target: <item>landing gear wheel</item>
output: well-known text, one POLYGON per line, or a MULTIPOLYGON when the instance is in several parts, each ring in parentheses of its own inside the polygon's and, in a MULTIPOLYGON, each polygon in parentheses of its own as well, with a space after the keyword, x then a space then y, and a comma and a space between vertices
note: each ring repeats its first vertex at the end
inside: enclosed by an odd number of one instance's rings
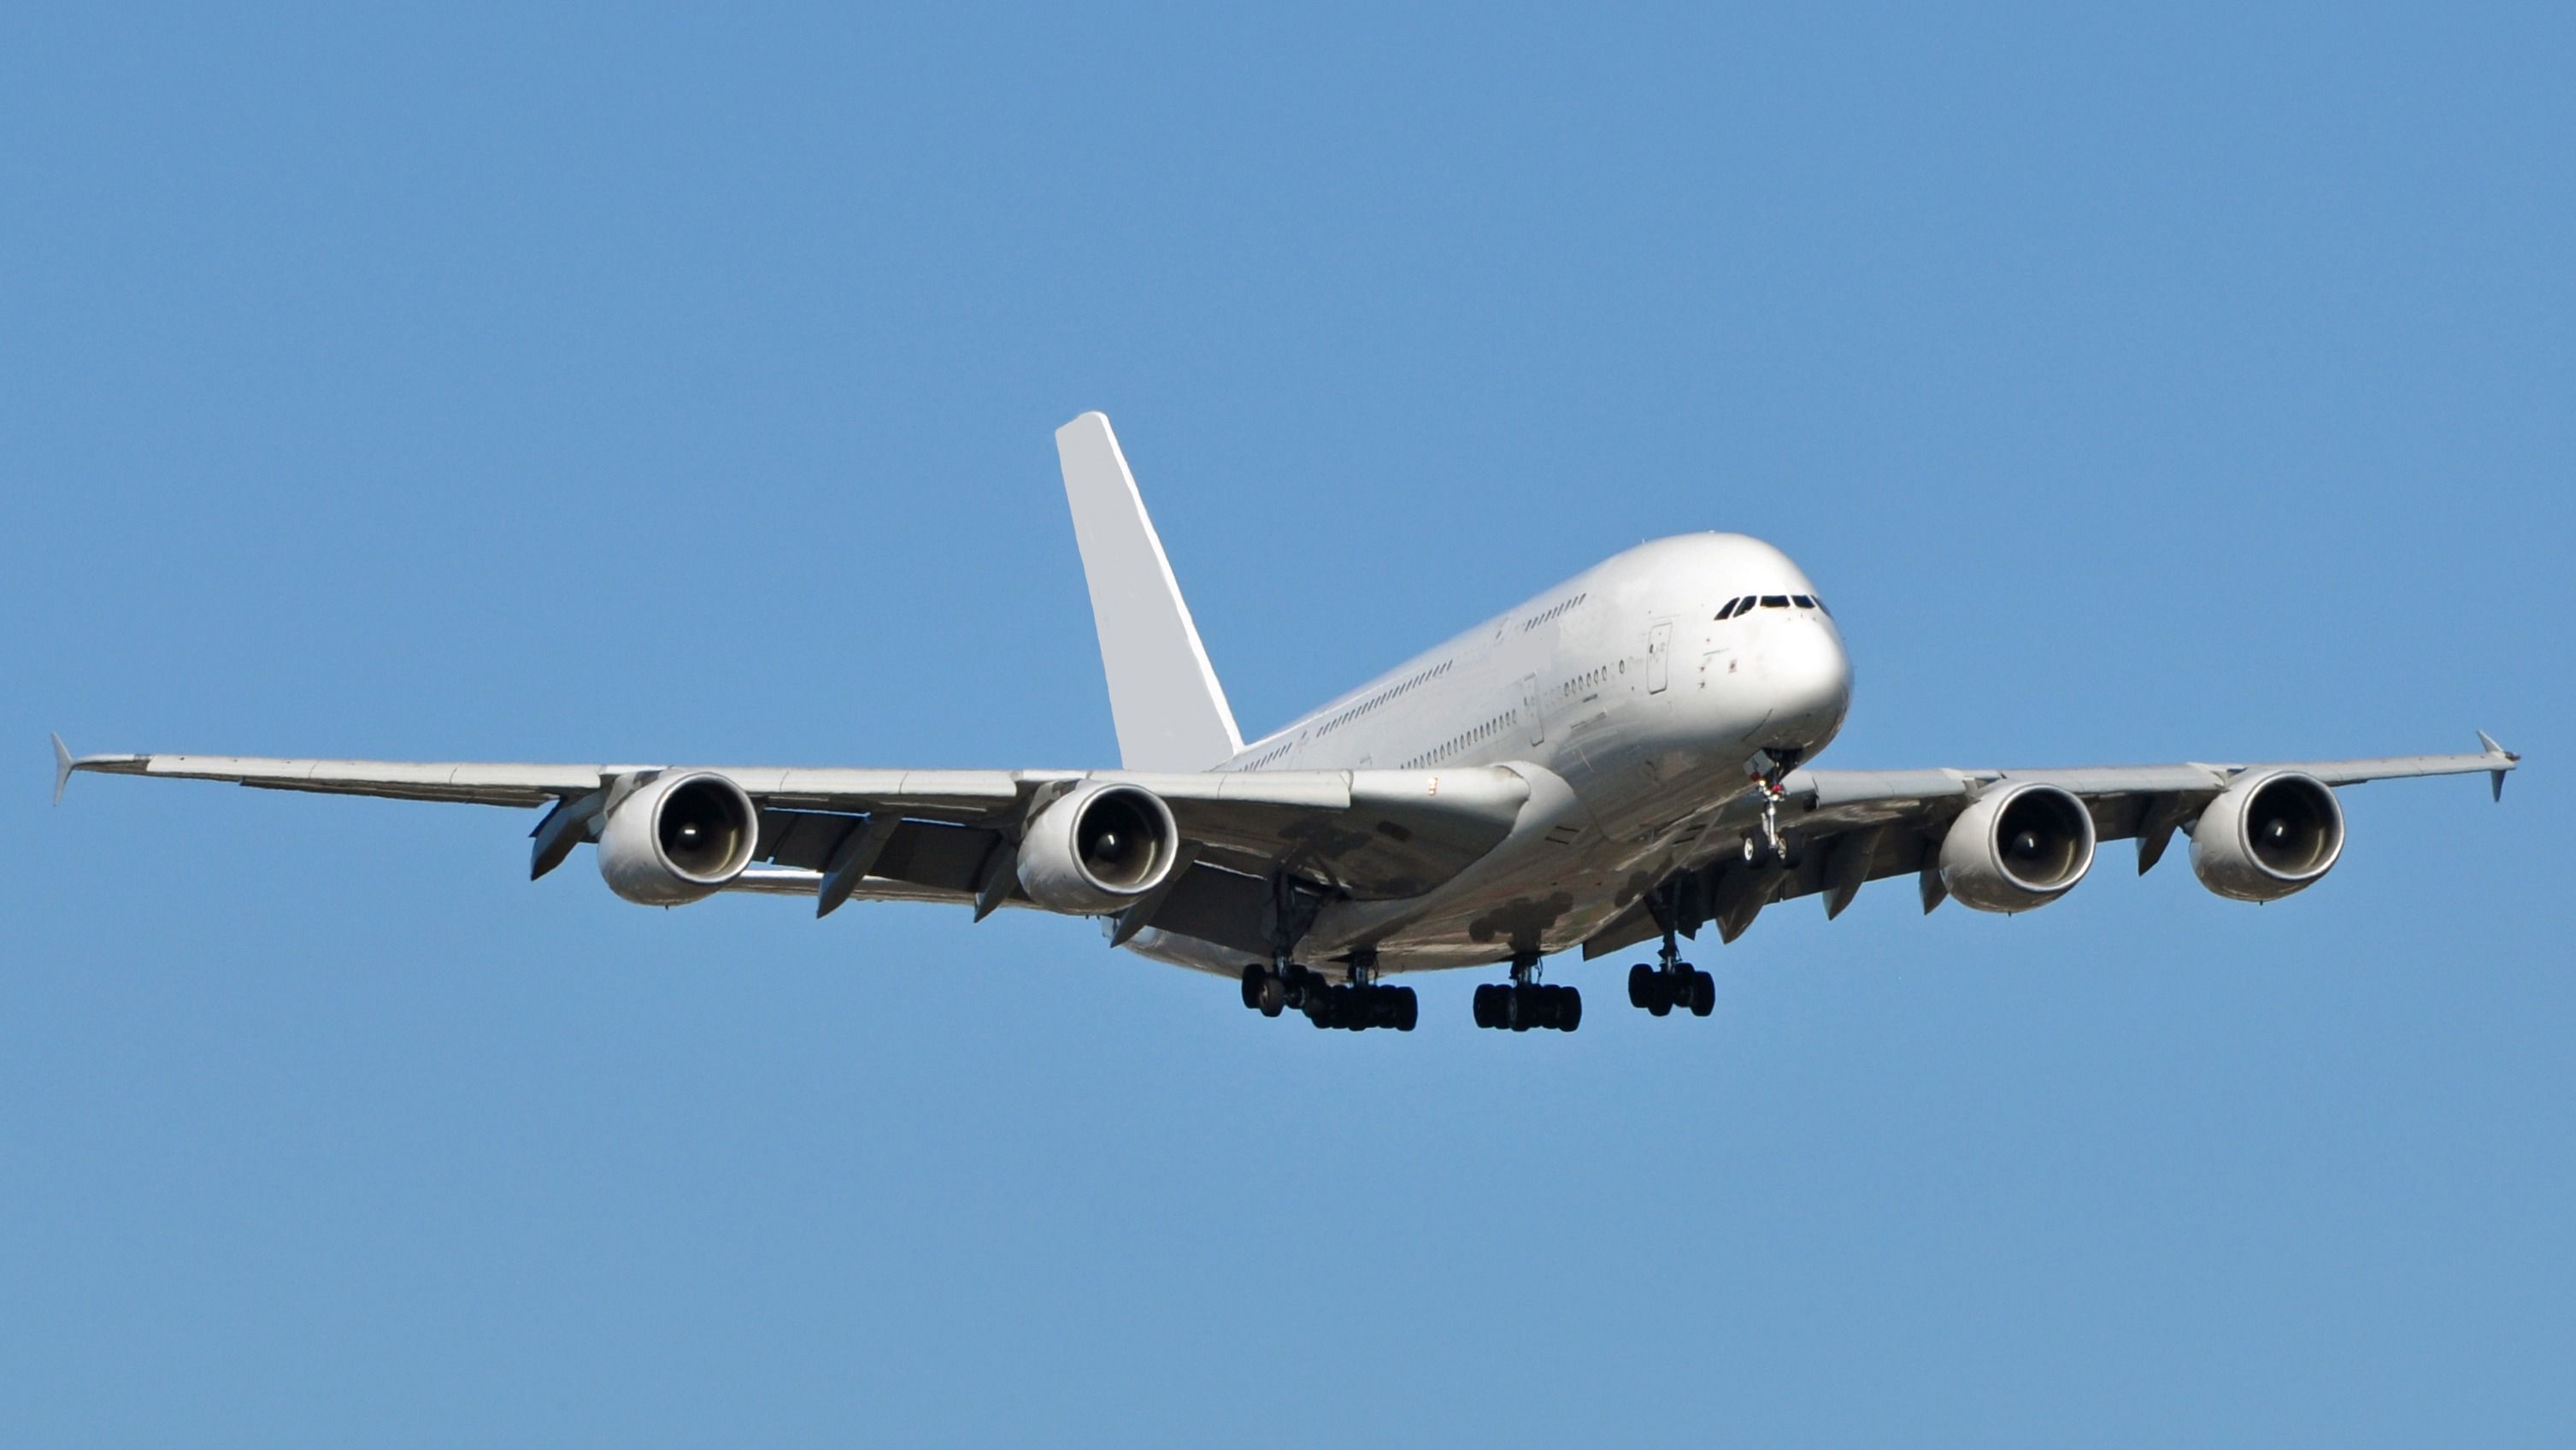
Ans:
POLYGON ((1278 1018, 1286 1008, 1286 988, 1284 982, 1274 973, 1264 973, 1258 989, 1254 1006, 1265 1018, 1278 1018))
POLYGON ((1660 1018, 1668 1015, 1675 1004, 1672 978, 1668 973, 1655 972, 1650 974, 1644 1006, 1653 1016, 1660 1018))
POLYGON ((1395 1005, 1392 1024, 1399 1032, 1411 1032, 1416 1028, 1419 1012, 1416 991, 1408 986, 1388 989, 1395 1005))
POLYGON ((1271 975, 1268 969, 1260 964, 1256 963, 1245 966, 1241 975, 1241 993, 1243 1004, 1247 1010, 1257 1010, 1260 1006, 1263 984, 1271 975))
POLYGON ((1655 974, 1652 968, 1641 963, 1632 966, 1627 979, 1628 998, 1632 1007, 1645 1008, 1651 999, 1655 974))
POLYGON ((1714 978, 1704 971, 1693 970, 1690 976, 1688 990, 1688 1007, 1694 1016, 1704 1018, 1712 1014, 1715 1002, 1714 978))
MULTIPOLYGON (((1473 1007, 1477 1027, 1518 1032, 1545 1029, 1571 1032, 1578 1028, 1583 1014, 1580 993, 1571 987, 1518 982, 1481 984, 1474 990, 1473 1007)), ((1399 1025, 1408 1030, 1414 1011, 1409 989, 1397 989, 1405 992, 1405 1017, 1399 1025)))

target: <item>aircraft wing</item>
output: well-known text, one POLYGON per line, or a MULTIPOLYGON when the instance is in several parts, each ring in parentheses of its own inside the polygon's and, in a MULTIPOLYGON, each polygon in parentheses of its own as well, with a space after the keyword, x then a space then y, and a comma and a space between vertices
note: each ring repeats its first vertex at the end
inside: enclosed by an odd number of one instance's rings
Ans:
MULTIPOLYGON (((2083 801, 2100 841, 2136 839, 2140 874, 2157 865, 2174 835, 2236 781, 2279 771, 2300 772, 2332 787, 2389 779, 2487 773, 2496 796, 2520 758, 2480 732, 2480 753, 2251 764, 2183 763, 2160 765, 2033 769, 1797 770, 1786 776, 1779 817, 1785 860, 1745 862, 1740 843, 1762 816, 1762 798, 1751 790, 1701 824, 1697 845, 1674 875, 1670 907, 1686 935, 1713 921, 1726 942, 1734 941, 1768 903, 1821 894, 1829 918, 1840 914, 1867 882, 1903 875, 1918 875, 1927 913, 1943 899, 1933 867, 1948 823, 1978 798, 1997 788, 2032 782, 2059 787, 2083 801)), ((1585 943, 1585 957, 1599 957, 1661 934, 1653 901, 1643 900, 1585 943)))
POLYGON ((1169 807, 1189 861, 1135 920, 1120 920, 1118 940, 1148 926, 1266 954, 1263 914, 1273 905, 1271 878, 1281 873, 1316 890, 1363 899, 1396 899, 1428 891, 1483 856, 1508 835, 1531 789, 1510 769, 1237 772, 1015 771, 399 762, 164 754, 72 755, 56 738, 57 798, 71 773, 90 772, 226 782, 259 788, 549 810, 535 831, 531 875, 542 876, 561 863, 628 791, 674 769, 719 774, 741 788, 761 814, 753 863, 727 889, 816 896, 823 912, 851 898, 971 902, 981 914, 1001 905, 1031 905, 1010 875, 1014 846, 1031 815, 1064 791, 1085 781, 1142 786, 1169 807))

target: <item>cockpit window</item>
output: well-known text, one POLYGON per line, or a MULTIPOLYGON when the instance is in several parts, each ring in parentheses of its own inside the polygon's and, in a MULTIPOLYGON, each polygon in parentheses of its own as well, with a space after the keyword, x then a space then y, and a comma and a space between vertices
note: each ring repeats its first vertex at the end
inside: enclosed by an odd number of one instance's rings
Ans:
POLYGON ((1714 618, 1721 621, 1730 618, 1736 610, 1738 601, 1731 599, 1719 609, 1714 618))
POLYGON ((1762 608, 1785 608, 1789 607, 1790 602, 1787 596, 1762 596, 1759 601, 1762 608))
POLYGON ((1795 606, 1801 608, 1816 608, 1815 601, 1811 596, 1803 595, 1795 595, 1790 597, 1795 606))

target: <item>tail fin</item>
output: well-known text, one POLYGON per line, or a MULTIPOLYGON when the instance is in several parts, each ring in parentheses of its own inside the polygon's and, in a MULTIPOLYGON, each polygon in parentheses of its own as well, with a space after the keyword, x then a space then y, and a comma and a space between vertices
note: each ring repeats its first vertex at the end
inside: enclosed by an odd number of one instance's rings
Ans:
POLYGON ((1056 430, 1056 443, 1090 594, 1124 768, 1133 770, 1192 771, 1210 768, 1241 752, 1240 733, 1107 418, 1089 411, 1056 430))

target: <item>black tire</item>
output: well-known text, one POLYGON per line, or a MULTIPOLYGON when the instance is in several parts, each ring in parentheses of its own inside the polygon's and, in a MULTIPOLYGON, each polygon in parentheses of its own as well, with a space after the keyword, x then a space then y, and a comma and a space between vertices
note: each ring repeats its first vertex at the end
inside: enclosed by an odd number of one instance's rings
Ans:
POLYGON ((1628 997, 1632 1007, 1641 1008, 1646 1007, 1651 989, 1652 970, 1643 963, 1632 966, 1627 979, 1628 997))
POLYGON ((1241 976, 1241 993, 1244 1006, 1248 1009, 1257 1010, 1260 1006, 1263 982, 1269 975, 1267 969, 1259 963, 1246 965, 1241 976))
POLYGON ((1652 1015, 1659 1018, 1669 1015, 1675 1003, 1675 983, 1672 974, 1658 971, 1652 975, 1649 998, 1645 1005, 1652 1015))
POLYGON ((1278 1018, 1286 1008, 1286 990, 1284 982, 1275 974, 1264 973, 1255 1007, 1267 1018, 1278 1018))
POLYGON ((1411 987, 1399 987, 1390 990, 1396 1007, 1392 1025, 1400 1032, 1412 1032, 1418 1023, 1419 1010, 1417 994, 1411 987))
POLYGON ((1472 1009, 1475 1026, 1480 1029, 1490 1029, 1494 1026, 1493 1001, 1493 984, 1479 984, 1474 990, 1472 998, 1472 1009))
POLYGON ((1579 1028, 1582 1018, 1582 1000, 1579 990, 1572 987, 1561 987, 1557 989, 1560 994, 1552 1025, 1561 1031, 1571 1033, 1579 1028))
POLYGON ((1713 976, 1705 972, 1694 971, 1690 980, 1689 995, 1689 1008, 1694 1016, 1704 1018, 1710 1016, 1713 1011, 1715 1000, 1713 976))
POLYGON ((1540 1009, 1537 996, 1528 985, 1516 984, 1503 990, 1506 1007, 1505 1021, 1512 1032, 1526 1032, 1536 1025, 1540 1009))

